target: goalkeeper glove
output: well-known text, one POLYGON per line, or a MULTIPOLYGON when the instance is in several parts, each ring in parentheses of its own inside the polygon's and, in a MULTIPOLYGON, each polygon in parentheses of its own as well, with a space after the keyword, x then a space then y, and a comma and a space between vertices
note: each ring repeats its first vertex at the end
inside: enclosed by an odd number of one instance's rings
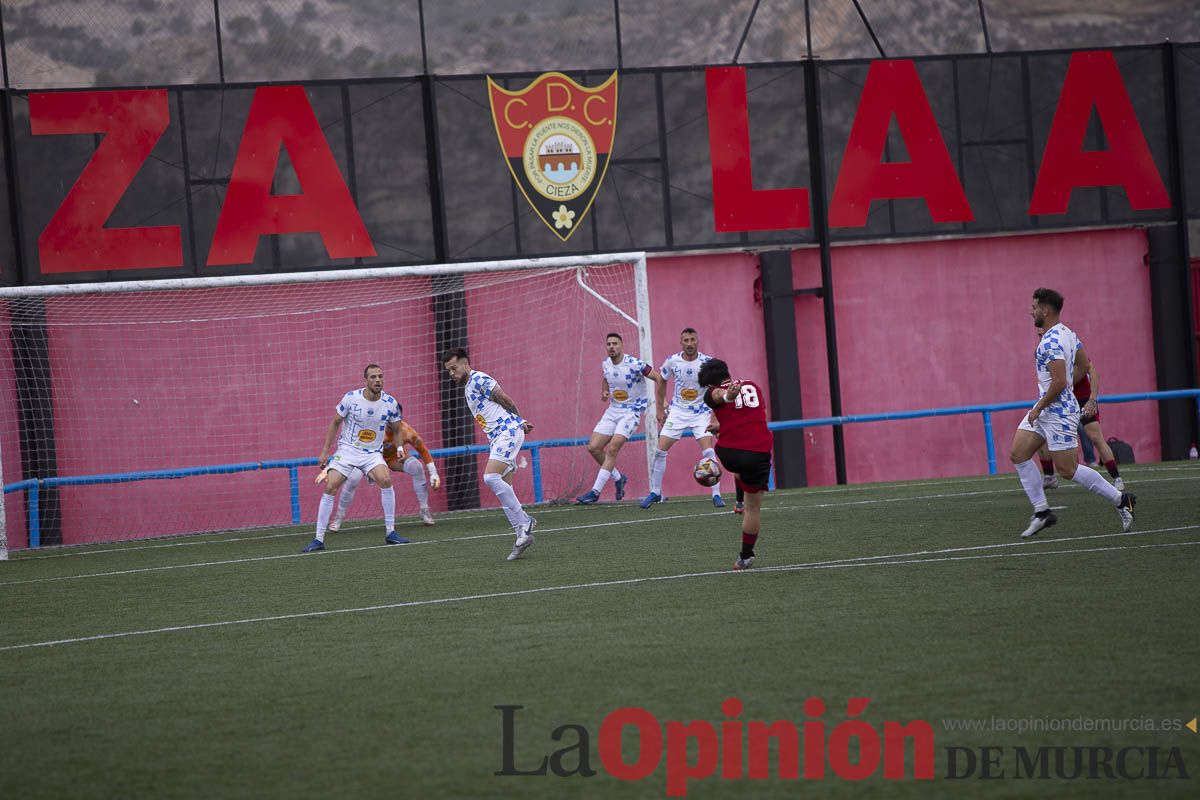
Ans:
POLYGON ((426 465, 429 475, 429 479, 430 485, 433 490, 436 490, 440 488, 441 482, 439 474, 435 464, 431 462, 426 465))

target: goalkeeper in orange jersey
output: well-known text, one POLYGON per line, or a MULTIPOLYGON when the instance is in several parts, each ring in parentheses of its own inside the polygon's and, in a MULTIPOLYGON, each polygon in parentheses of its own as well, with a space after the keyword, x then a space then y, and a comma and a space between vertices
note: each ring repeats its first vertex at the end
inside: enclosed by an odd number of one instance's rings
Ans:
MULTIPOLYGON (((428 488, 437 490, 442 483, 431 454, 420 436, 407 422, 401 421, 399 426, 401 440, 398 446, 389 427, 385 434, 382 455, 389 469, 395 472, 403 471, 411 476, 415 494, 419 502, 421 519, 424 525, 431 526, 435 524, 428 504, 428 488), (419 458, 405 452, 405 446, 411 447, 419 454, 419 458), (428 483, 425 474, 428 470, 428 483)), ((354 471, 344 484, 335 514, 329 525, 329 531, 338 531, 364 474, 360 471, 354 471)))

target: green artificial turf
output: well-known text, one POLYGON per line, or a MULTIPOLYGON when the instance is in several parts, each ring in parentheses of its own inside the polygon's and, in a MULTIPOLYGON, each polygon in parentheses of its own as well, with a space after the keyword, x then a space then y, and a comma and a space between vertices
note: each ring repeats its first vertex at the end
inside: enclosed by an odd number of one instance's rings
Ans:
MULTIPOLYGON (((844 720, 849 697, 871 698, 862 719, 881 732, 885 721, 927 720, 936 736, 934 782, 884 780, 882 766, 864 782, 844 780, 827 767, 824 780, 780 780, 773 756, 767 780, 708 778, 687 783, 688 797, 898 796, 1045 797, 1195 796, 1200 768, 1200 736, 1178 726, 1200 713, 1197 666, 1200 662, 1200 468, 1188 463, 1128 467, 1123 476, 1139 498, 1135 535, 1122 536, 1116 511, 1074 484, 1049 493, 1060 523, 1028 543, 1018 541, 1030 510, 1014 476, 782 491, 766 498, 756 568, 743 574, 729 571, 739 547, 739 519, 699 498, 674 499, 645 511, 632 504, 537 509, 537 542, 520 562, 506 562, 512 540, 500 511, 444 514, 433 528, 402 524, 413 545, 386 547, 380 523, 329 533, 326 552, 300 556, 309 527, 16 552, 0 571, 0 797, 664 797, 667 758, 643 781, 620 781, 608 773, 598 751, 600 724, 616 708, 641 706, 661 721, 726 720, 720 705, 729 696, 743 701, 742 721, 821 721, 828 735, 844 720), (1177 747, 1190 780, 1025 779, 1011 777, 1016 746, 1177 747), (497 775, 504 758, 500 705, 523 706, 515 717, 515 766, 525 772, 580 738, 567 724, 583 726, 593 777, 497 775), (1004 746, 1005 779, 947 779, 947 747, 1004 746), (1088 720, 1109 730, 998 731, 993 720, 1088 720), (828 709, 819 719, 804 714, 804 701, 822 697, 828 709)), ((639 741, 628 728, 622 755, 635 762, 639 741)), ((569 770, 580 763, 576 750, 561 759, 569 770)))

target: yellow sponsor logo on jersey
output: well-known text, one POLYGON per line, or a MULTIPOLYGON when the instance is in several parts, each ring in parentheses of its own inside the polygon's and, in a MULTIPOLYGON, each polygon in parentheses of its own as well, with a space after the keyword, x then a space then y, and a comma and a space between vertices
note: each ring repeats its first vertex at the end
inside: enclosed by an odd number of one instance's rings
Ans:
POLYGON ((372 429, 361 429, 358 434, 358 440, 362 443, 370 443, 375 441, 377 437, 377 432, 372 429))
POLYGON ((690 402, 694 401, 699 397, 699 392, 697 389, 689 387, 681 390, 680 395, 683 400, 690 402))
POLYGON ((619 402, 623 402, 629 399, 629 394, 624 390, 619 389, 614 391, 612 396, 615 400, 619 402))
POLYGON ((486 428, 486 420, 482 415, 478 414, 473 418, 481 428, 486 428))

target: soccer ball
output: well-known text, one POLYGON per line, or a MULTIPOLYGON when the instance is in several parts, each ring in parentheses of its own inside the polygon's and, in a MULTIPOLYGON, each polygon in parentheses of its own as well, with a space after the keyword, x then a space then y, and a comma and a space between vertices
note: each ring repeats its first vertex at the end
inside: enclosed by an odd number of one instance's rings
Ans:
POLYGON ((693 474, 696 481, 701 485, 707 487, 711 487, 717 484, 721 477, 722 471, 718 462, 714 459, 705 457, 695 465, 693 474))

